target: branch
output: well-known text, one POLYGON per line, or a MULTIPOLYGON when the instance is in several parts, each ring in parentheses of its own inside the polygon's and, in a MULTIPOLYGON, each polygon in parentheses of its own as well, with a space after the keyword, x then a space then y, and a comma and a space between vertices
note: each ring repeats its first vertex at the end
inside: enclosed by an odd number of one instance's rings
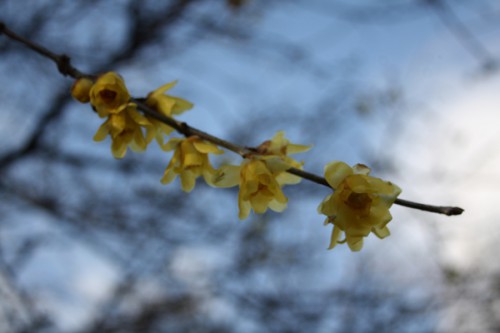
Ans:
MULTIPOLYGON (((447 206, 438 206, 419 203, 397 198, 394 203, 408 208, 411 208, 429 212, 443 214, 448 216, 459 215, 463 213, 464 209, 459 207, 447 206)), ((332 188, 327 182, 325 178, 316 175, 296 168, 292 168, 286 171, 288 172, 301 177, 308 180, 327 187, 332 188)))
MULTIPOLYGON (((180 133, 187 137, 195 135, 203 139, 234 152, 244 157, 255 149, 247 147, 240 146, 214 136, 210 134, 191 126, 184 122, 180 122, 172 118, 159 113, 145 104, 145 99, 141 98, 132 98, 131 102, 137 104, 137 108, 145 114, 170 126, 180 133)), ((8 37, 25 45, 37 53, 52 60, 57 66, 62 75, 72 77, 76 79, 83 77, 95 78, 97 76, 83 73, 71 65, 70 58, 64 54, 58 55, 39 45, 16 34, 5 26, 4 22, 0 22, 0 34, 3 33, 8 37)), ((429 212, 444 214, 449 216, 462 214, 464 210, 458 207, 429 205, 410 201, 402 199, 397 199, 394 203, 406 207, 429 212)), ((291 168, 286 171, 298 176, 318 184, 331 188, 325 178, 309 172, 295 168, 291 168)))
POLYGON ((65 76, 69 76, 75 78, 75 79, 83 77, 93 77, 92 75, 86 74, 81 72, 71 65, 70 57, 64 54, 59 55, 52 52, 44 47, 30 41, 18 35, 11 30, 6 27, 5 23, 0 21, 0 34, 4 34, 11 39, 15 40, 23 44, 32 50, 41 55, 50 59, 55 62, 60 73, 65 76))

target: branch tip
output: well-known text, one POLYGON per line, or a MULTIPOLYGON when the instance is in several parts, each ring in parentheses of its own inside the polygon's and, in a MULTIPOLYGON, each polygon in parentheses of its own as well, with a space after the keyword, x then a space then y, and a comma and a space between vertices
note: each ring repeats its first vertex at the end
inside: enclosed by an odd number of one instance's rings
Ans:
POLYGON ((461 215, 464 211, 465 210, 459 207, 448 207, 448 211, 447 211, 446 215, 451 216, 457 215, 461 215))
POLYGON ((443 214, 448 216, 452 216, 461 215, 465 210, 459 207, 447 206, 437 206, 419 203, 406 200, 397 198, 394 203, 395 204, 400 205, 406 207, 434 213, 443 214))

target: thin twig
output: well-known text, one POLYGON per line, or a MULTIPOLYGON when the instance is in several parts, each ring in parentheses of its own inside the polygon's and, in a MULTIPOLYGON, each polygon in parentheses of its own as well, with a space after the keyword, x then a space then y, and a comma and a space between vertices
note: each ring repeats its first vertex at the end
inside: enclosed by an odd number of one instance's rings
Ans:
MULTIPOLYGON (((180 133, 187 137, 192 136, 196 136, 232 151, 243 157, 255 149, 240 146, 214 136, 210 134, 191 126, 184 122, 180 122, 171 117, 166 116, 147 106, 144 98, 134 98, 130 101, 136 104, 138 109, 147 115, 170 126, 180 133)), ((65 76, 70 76, 76 79, 83 77, 96 78, 96 76, 83 73, 71 65, 70 59, 66 54, 58 55, 37 44, 18 35, 6 27, 4 23, 0 21, 0 32, 12 39, 22 43, 37 53, 50 59, 55 62, 60 72, 65 76)), ((429 205, 410 201, 402 199, 396 199, 394 203, 406 207, 434 213, 444 214, 449 216, 462 214, 464 210, 458 207, 429 205)), ((295 168, 291 168, 286 171, 298 176, 318 184, 331 188, 325 178, 303 170, 295 168)))
POLYGON ((394 203, 405 207, 431 212, 443 214, 449 216, 457 215, 461 215, 465 210, 459 207, 447 206, 436 206, 418 203, 397 198, 394 203))
POLYGON ((23 44, 32 50, 41 55, 45 57, 50 59, 55 62, 60 73, 65 76, 70 76, 76 79, 83 77, 93 77, 93 76, 81 72, 71 65, 70 57, 64 54, 59 55, 54 53, 42 46, 24 38, 25 37, 20 36, 11 30, 7 28, 4 22, 0 22, 0 34, 4 34, 11 39, 19 42, 23 44))

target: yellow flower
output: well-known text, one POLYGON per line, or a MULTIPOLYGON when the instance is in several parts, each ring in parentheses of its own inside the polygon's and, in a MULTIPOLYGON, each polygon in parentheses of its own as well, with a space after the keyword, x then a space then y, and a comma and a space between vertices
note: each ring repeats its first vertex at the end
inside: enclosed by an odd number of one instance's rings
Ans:
POLYGON ((241 166, 227 165, 220 168, 213 184, 218 187, 230 187, 238 185, 240 189, 238 195, 239 219, 247 218, 252 208, 257 213, 263 213, 267 211, 267 208, 279 212, 283 211, 286 207, 288 200, 282 191, 281 186, 277 180, 277 176, 264 160, 256 158, 251 158, 243 161, 241 166))
POLYGON ((300 182, 301 178, 286 172, 285 171, 291 167, 302 169, 303 163, 299 162, 288 156, 288 154, 294 154, 304 152, 310 149, 311 146, 292 144, 287 138, 286 140, 284 131, 279 131, 272 139, 264 142, 256 149, 259 158, 274 164, 272 167, 277 179, 278 183, 282 185, 289 184, 296 184, 300 182))
MULTIPOLYGON (((148 94, 146 101, 147 105, 165 116, 171 117, 174 115, 178 115, 192 108, 193 104, 185 100, 178 97, 167 95, 165 92, 176 85, 177 81, 173 81, 164 85, 152 92, 148 94)), ((157 139, 160 146, 163 146, 163 134, 168 135, 173 131, 173 128, 155 119, 148 117, 148 118, 153 125, 155 131, 154 135, 157 139)))
POLYGON ((117 73, 109 72, 100 76, 90 90, 90 101, 100 117, 105 117, 111 114, 119 113, 128 107, 130 96, 123 80, 117 73))
POLYGON ((208 156, 209 153, 216 154, 220 154, 224 152, 211 143, 205 141, 196 136, 192 136, 185 139, 177 138, 171 138, 165 146, 165 150, 169 151, 174 150, 174 154, 166 169, 161 181, 164 184, 169 183, 175 179, 178 174, 180 176, 182 188, 185 192, 189 192, 194 188, 196 180, 199 176, 203 176, 206 182, 211 185, 215 174, 215 170, 210 163, 208 156))
POLYGON ((283 211, 286 207, 288 199, 285 196, 281 188, 284 185, 297 183, 302 179, 285 171, 291 167, 302 168, 302 164, 296 161, 287 155, 301 152, 309 150, 310 146, 291 144, 284 136, 284 132, 280 131, 270 140, 264 142, 250 153, 249 153, 240 166, 228 165, 221 167, 218 171, 213 184, 218 187, 230 187, 238 185, 240 189, 238 197, 239 214, 239 218, 243 219, 247 218, 252 208, 257 213, 263 213, 269 209, 279 212, 283 211))
POLYGON ((122 158, 125 156, 128 145, 133 151, 139 152, 144 151, 152 138, 144 136, 141 126, 147 128, 152 126, 150 122, 141 114, 136 109, 135 104, 129 104, 122 112, 109 114, 108 118, 98 129, 94 137, 94 141, 101 141, 105 139, 108 134, 111 136, 112 142, 111 148, 114 158, 122 158))
POLYGON ((90 100, 90 91, 94 83, 91 79, 84 77, 77 79, 72 86, 71 91, 71 93, 72 97, 82 103, 88 103, 90 100))
POLYGON ((332 194, 328 195, 318 208, 319 212, 326 215, 325 225, 329 223, 334 224, 329 249, 334 248, 337 244, 346 242, 352 251, 359 251, 363 245, 363 238, 368 236, 371 231, 380 238, 386 238, 390 233, 387 225, 392 218, 389 209, 401 192, 399 187, 389 182, 369 176, 370 169, 362 164, 358 164, 351 168, 346 163, 335 161, 325 166, 325 177, 329 185, 336 191, 332 194), (339 240, 341 232, 345 232, 345 240, 339 240))
POLYGON ((244 162, 241 168, 240 179, 240 189, 238 197, 239 215, 239 219, 245 219, 249 215, 251 207, 257 213, 262 213, 266 212, 268 208, 278 212, 283 211, 286 207, 288 200, 283 193, 280 185, 272 172, 264 161, 257 159, 252 159, 244 162))

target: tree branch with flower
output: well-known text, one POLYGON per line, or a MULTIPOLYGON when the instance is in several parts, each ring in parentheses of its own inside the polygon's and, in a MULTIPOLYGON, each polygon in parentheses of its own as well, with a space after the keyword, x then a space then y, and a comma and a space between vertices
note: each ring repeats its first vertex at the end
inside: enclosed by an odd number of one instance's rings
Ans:
POLYGON ((109 136, 111 140, 111 152, 116 159, 124 158, 129 148, 135 152, 143 152, 153 140, 165 152, 174 152, 161 180, 162 184, 168 184, 178 176, 181 181, 182 190, 189 192, 194 189, 197 179, 201 176, 208 185, 215 187, 239 187, 238 202, 240 220, 247 218, 252 210, 259 215, 270 209, 279 213, 286 208, 288 200, 283 191, 283 186, 298 184, 302 178, 331 188, 332 192, 319 204, 318 211, 326 216, 325 224, 334 224, 329 249, 346 242, 352 251, 359 251, 363 245, 363 239, 372 232, 381 239, 390 235, 387 225, 392 218, 389 210, 393 204, 449 216, 462 214, 463 209, 456 207, 430 205, 399 199, 400 189, 397 185, 369 175, 370 169, 361 163, 351 167, 343 162, 336 161, 326 164, 323 177, 303 170, 303 163, 288 156, 309 150, 310 146, 291 143, 282 131, 257 147, 244 147, 219 138, 173 118, 192 108, 193 104, 181 98, 166 93, 175 86, 176 81, 170 82, 151 92, 144 98, 132 98, 122 77, 113 71, 98 75, 86 74, 73 67, 68 56, 58 55, 39 45, 16 34, 0 22, 0 33, 23 44, 39 54, 54 61, 62 75, 76 79, 71 89, 71 95, 81 103, 89 103, 100 118, 105 119, 94 136, 94 141, 103 141, 109 136), (225 153, 221 148, 234 152, 242 157, 241 165, 223 165, 217 169, 212 166, 209 155, 225 153), (170 137, 174 131, 182 134, 184 138, 170 137), (340 240, 342 233, 346 237, 340 240))

